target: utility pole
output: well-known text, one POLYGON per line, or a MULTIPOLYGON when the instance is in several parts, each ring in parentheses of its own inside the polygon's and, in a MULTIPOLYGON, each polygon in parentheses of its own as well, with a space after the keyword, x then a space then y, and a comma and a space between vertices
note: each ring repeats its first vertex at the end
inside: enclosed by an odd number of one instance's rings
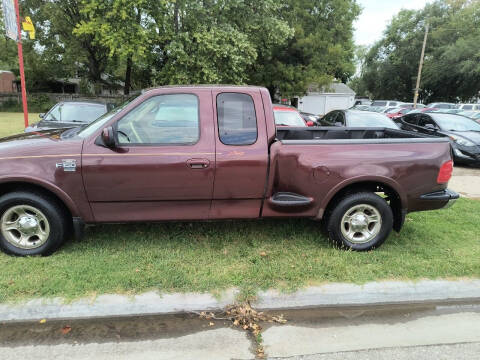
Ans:
POLYGON ((425 50, 428 36, 429 28, 429 24, 427 21, 426 25, 425 34, 422 49, 421 55, 418 72, 416 85, 414 97, 414 106, 413 104, 414 109, 416 109, 420 88, 420 84, 422 71, 424 60, 425 50))

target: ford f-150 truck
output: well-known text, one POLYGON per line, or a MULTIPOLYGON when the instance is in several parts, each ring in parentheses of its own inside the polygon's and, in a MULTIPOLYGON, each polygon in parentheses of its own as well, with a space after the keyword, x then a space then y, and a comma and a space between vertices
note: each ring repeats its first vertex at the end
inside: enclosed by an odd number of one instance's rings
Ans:
POLYGON ((439 209, 451 204, 459 196, 446 188, 452 172, 451 146, 448 139, 428 138, 401 130, 377 128, 276 128, 269 92, 264 88, 244 86, 184 86, 152 89, 86 126, 67 130, 54 130, 17 135, 2 139, 0 143, 0 247, 7 253, 21 256, 51 254, 71 234, 81 234, 84 224, 131 222, 304 217, 322 221, 328 236, 342 247, 361 251, 379 247, 393 229, 400 231, 408 212, 439 209))

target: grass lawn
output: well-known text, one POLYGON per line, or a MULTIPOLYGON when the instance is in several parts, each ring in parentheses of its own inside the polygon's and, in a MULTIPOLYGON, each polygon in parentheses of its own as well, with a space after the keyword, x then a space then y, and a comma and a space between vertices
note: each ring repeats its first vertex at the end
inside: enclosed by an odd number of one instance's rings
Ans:
POLYGON ((258 289, 279 288, 287 291, 308 285, 330 282, 347 282, 360 283, 382 279, 463 278, 480 278, 480 201, 462 199, 449 210, 412 214, 408 216, 405 227, 400 235, 393 233, 380 249, 366 253, 357 253, 335 249, 321 234, 318 223, 306 220, 266 221, 253 222, 245 221, 209 223, 172 223, 149 225, 107 225, 89 228, 83 241, 70 241, 52 257, 16 258, 0 254, 0 301, 12 301, 25 298, 62 296, 68 299, 105 293, 119 293, 132 294, 154 289, 164 292, 214 291, 239 286, 244 296, 253 296, 258 289))
MULTIPOLYGON (((24 128, 24 122, 23 113, 0 112, 0 138, 3 137, 23 132, 24 128)), ((29 113, 29 123, 37 122, 41 119, 38 118, 38 113, 29 113)))

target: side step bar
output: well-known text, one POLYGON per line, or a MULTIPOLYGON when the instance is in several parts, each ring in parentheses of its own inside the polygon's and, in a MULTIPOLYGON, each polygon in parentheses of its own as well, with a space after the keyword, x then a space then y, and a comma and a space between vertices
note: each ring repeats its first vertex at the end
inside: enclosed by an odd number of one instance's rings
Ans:
POLYGON ((310 205, 313 201, 313 199, 298 194, 286 192, 280 192, 274 194, 269 200, 270 203, 274 205, 283 207, 302 206, 306 206, 310 205))

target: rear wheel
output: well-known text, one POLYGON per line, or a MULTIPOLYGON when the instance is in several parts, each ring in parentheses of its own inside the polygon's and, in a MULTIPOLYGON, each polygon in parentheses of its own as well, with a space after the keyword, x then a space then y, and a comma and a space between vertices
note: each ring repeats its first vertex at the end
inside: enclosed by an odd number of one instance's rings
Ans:
POLYGON ((6 253, 18 256, 39 255, 48 255, 55 251, 62 243, 67 234, 68 226, 67 217, 63 208, 55 201, 41 194, 36 193, 22 192, 19 191, 6 194, 0 197, 0 248, 6 253))
POLYGON ((382 197, 370 192, 362 192, 345 196, 333 210, 327 221, 327 230, 329 238, 341 247, 358 251, 366 251, 380 246, 388 238, 393 226, 393 213, 388 203, 382 197))

